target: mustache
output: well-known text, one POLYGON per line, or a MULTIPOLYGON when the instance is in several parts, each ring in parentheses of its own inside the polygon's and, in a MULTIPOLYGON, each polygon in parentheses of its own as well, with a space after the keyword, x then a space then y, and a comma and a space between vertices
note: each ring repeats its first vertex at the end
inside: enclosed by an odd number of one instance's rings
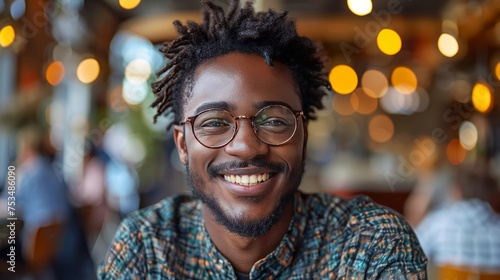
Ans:
POLYGON ((207 170, 208 174, 212 179, 217 177, 219 174, 229 170, 234 169, 252 167, 256 167, 269 169, 278 173, 286 173, 289 171, 289 167, 282 163, 278 163, 265 160, 254 160, 250 161, 246 161, 240 162, 241 161, 226 162, 218 164, 210 165, 207 170))

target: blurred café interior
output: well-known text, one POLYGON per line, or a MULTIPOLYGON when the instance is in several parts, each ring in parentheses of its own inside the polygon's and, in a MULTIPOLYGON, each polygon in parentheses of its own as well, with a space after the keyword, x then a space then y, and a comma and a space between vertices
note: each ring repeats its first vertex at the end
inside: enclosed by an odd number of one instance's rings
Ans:
MULTIPOLYGON (((101 263, 120 220, 135 210, 155 203, 169 195, 189 191, 185 185, 184 167, 179 160, 171 132, 166 130, 167 115, 154 124, 150 84, 167 60, 156 49, 177 36, 172 21, 202 20, 200 0, 0 0, 0 191, 3 198, 8 196, 7 180, 9 167, 14 166, 17 173, 18 211, 19 264, 28 279, 94 279, 96 266, 101 263), (28 174, 33 157, 43 158, 36 174, 28 174), (22 191, 23 180, 40 182, 38 189, 22 191)), ((326 71, 332 87, 317 120, 310 123, 306 171, 301 188, 305 192, 328 192, 347 197, 364 194, 404 215, 411 225, 417 227, 428 213, 458 199, 456 173, 478 170, 490 177, 500 180, 500 18, 500 0, 254 0, 255 10, 287 10, 295 18, 299 34, 320 42, 329 59, 326 71)), ((490 206, 499 213, 500 208, 499 187, 496 182, 496 193, 488 195, 490 206)), ((0 244, 5 247, 8 233, 2 225, 0 244)), ((215 0, 216 4, 227 5, 228 0, 215 0)), ((1 209, 2 219, 9 214, 1 209)))

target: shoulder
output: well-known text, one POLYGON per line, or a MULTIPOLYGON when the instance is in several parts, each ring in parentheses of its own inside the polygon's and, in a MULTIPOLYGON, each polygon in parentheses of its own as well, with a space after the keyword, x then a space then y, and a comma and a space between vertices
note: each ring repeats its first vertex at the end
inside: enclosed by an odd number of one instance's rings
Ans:
POLYGON ((175 246, 179 233, 179 226, 181 219, 191 219, 196 207, 196 201, 186 195, 177 195, 167 198, 153 205, 137 211, 131 214, 122 221, 115 235, 104 262, 99 268, 98 275, 100 279, 114 279, 132 275, 145 276, 148 270, 148 265, 158 263, 167 260, 171 255, 175 255, 176 250, 175 246))
POLYGON ((365 196, 360 196, 349 199, 327 194, 302 195, 305 207, 311 212, 309 220, 315 220, 314 216, 319 217, 317 225, 321 225, 322 232, 334 235, 328 238, 332 243, 332 256, 339 254, 342 256, 341 267, 348 275, 385 275, 389 271, 391 275, 425 275, 427 260, 411 227, 401 215, 389 208, 382 206, 365 196))
POLYGON ((371 228, 379 230, 383 230, 389 233, 398 233, 402 231, 408 232, 412 231, 410 227, 402 216, 391 209, 380 205, 376 203, 367 196, 359 196, 349 199, 347 199, 334 195, 322 193, 314 194, 301 194, 307 212, 314 217, 325 219, 337 228, 339 227, 353 231, 357 231, 362 228, 367 229, 371 228))
POLYGON ((122 225, 133 228, 138 228, 157 229, 161 231, 174 231, 181 217, 193 215, 193 211, 196 209, 196 201, 190 196, 182 194, 178 194, 164 199, 158 203, 134 212, 128 216, 122 221, 122 225))

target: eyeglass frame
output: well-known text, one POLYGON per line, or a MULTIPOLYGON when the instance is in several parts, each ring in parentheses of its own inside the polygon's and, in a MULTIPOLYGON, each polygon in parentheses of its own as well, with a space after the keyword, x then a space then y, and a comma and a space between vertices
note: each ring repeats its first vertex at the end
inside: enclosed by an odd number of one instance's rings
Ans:
POLYGON ((303 110, 294 110, 287 106, 278 104, 272 104, 274 105, 269 105, 262 108, 253 116, 247 116, 243 115, 239 116, 234 116, 228 111, 224 109, 210 109, 204 110, 191 117, 186 117, 179 125, 185 125, 186 123, 190 123, 192 132, 196 140, 203 146, 207 148, 214 149, 222 148, 234 140, 235 137, 239 130, 239 124, 237 121, 241 119, 250 119, 251 121, 252 129, 257 138, 262 142, 268 145, 273 146, 280 146, 285 144, 289 142, 294 136, 297 130, 298 124, 298 119, 301 115, 305 121, 306 119, 303 110), (295 117, 295 123, 294 130, 291 136, 286 140, 278 144, 274 144, 268 143, 261 139, 257 133, 257 128, 255 125, 254 121, 257 115, 259 115, 261 112, 270 107, 280 107, 284 108, 292 113, 295 117), (225 143, 221 145, 213 147, 206 145, 199 140, 194 130, 194 123, 197 117, 204 113, 209 111, 221 111, 226 113, 230 116, 235 124, 236 128, 233 133, 230 139, 225 143))

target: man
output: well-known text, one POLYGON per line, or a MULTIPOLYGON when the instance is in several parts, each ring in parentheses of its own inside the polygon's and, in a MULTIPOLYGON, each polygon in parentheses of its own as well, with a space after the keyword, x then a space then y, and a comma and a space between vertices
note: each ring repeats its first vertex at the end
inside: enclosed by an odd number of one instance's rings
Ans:
POLYGON ((187 181, 195 197, 175 196, 136 213, 125 219, 98 274, 101 279, 357 279, 426 279, 426 260, 411 229, 403 219, 389 210, 379 207, 367 198, 359 198, 349 201, 325 194, 307 195, 297 192, 304 170, 308 121, 314 118, 314 109, 321 109, 326 81, 321 71, 324 65, 320 49, 308 39, 297 36, 294 24, 284 13, 269 12, 256 14, 250 4, 240 9, 239 1, 231 1, 227 11, 209 1, 203 1, 205 7, 204 22, 200 25, 190 22, 186 27, 175 21, 180 37, 161 50, 170 61, 159 74, 168 74, 152 87, 158 98, 152 105, 159 107, 157 117, 167 110, 174 114, 174 136, 181 161, 186 165, 187 181))
POLYGON ((433 264, 439 267, 450 266, 456 268, 487 272, 500 272, 500 215, 494 211, 492 207, 500 195, 496 179, 490 175, 487 168, 479 164, 476 168, 460 170, 456 175, 454 187, 456 201, 429 213, 416 230, 425 252, 433 264))

